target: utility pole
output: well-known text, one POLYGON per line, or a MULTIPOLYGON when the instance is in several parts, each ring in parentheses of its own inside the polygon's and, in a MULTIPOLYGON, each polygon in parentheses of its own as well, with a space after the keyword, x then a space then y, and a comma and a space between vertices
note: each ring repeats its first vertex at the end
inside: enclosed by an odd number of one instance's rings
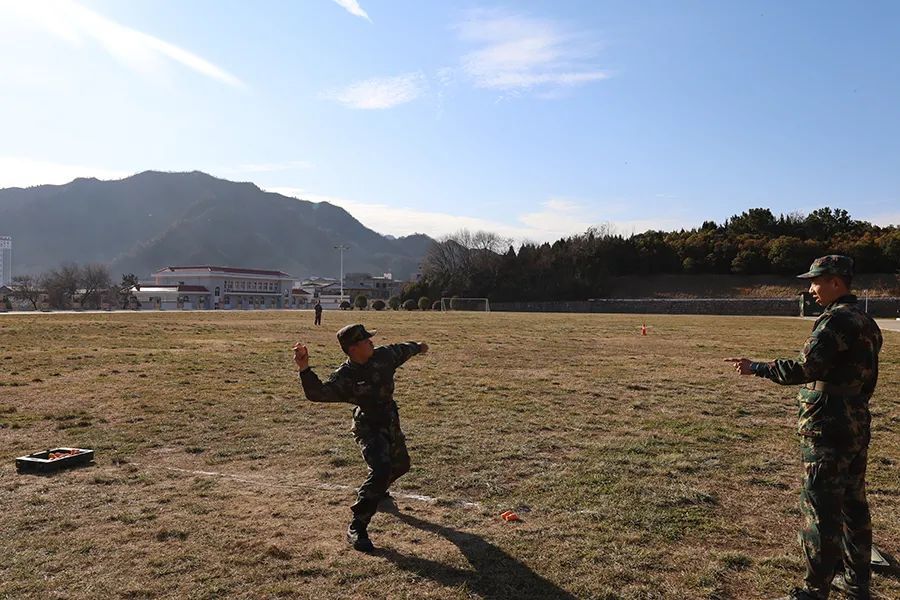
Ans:
POLYGON ((350 249, 350 247, 346 245, 341 244, 333 246, 340 251, 340 291, 341 301, 343 302, 344 293, 343 282, 344 277, 343 272, 343 252, 350 249))

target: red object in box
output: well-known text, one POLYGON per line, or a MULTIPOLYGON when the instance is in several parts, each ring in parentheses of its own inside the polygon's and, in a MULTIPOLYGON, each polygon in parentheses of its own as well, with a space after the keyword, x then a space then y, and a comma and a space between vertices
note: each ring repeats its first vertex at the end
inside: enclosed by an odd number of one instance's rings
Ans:
POLYGON ((63 468, 86 464, 92 461, 94 457, 94 450, 87 449, 62 447, 50 449, 20 457, 16 459, 16 468, 19 473, 28 472, 35 472, 42 473, 51 472, 63 468))

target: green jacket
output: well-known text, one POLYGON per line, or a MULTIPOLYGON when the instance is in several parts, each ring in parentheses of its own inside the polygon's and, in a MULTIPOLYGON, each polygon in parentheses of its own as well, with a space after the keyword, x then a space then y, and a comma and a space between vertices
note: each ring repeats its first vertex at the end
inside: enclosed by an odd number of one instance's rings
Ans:
POLYGON ((332 373, 324 384, 310 368, 298 373, 307 399, 313 402, 343 402, 355 405, 354 412, 354 421, 374 427, 380 427, 389 425, 397 409, 393 396, 395 370, 410 358, 421 351, 421 345, 415 342, 402 343, 376 347, 372 356, 365 364, 360 365, 348 360, 332 373))
POLYGON ((876 387, 878 375, 878 355, 883 342, 881 331, 875 322, 859 308, 855 295, 845 295, 829 305, 817 319, 812 332, 798 358, 751 363, 751 368, 757 376, 764 377, 783 385, 812 384, 801 389, 799 394, 800 410, 798 430, 800 434, 827 443, 845 441, 849 438, 868 437, 868 402, 876 387))

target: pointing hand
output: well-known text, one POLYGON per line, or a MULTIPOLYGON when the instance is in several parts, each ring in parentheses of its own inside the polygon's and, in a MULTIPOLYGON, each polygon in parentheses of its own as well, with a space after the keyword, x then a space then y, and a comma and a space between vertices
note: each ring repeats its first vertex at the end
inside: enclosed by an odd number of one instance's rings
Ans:
POLYGON ((724 362, 731 362, 733 365, 735 371, 741 375, 749 375, 753 374, 751 367, 751 361, 746 358, 726 358, 724 362))

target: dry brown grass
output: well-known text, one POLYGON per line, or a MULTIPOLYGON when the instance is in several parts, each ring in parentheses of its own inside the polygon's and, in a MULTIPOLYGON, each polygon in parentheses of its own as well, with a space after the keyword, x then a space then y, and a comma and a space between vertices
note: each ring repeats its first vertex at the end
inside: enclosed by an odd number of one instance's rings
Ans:
MULTIPOLYGON (((793 427, 793 390, 755 379, 735 379, 720 359, 734 354, 761 357, 794 355, 811 325, 799 319, 647 316, 651 335, 640 337, 638 316, 549 314, 325 313, 325 328, 313 329, 311 312, 218 313, 0 316, 0 488, 0 598, 512 598, 748 599, 772 597, 799 581, 802 567, 796 537, 799 466, 793 427), (323 375, 341 360, 333 331, 358 318, 379 330, 378 342, 428 340, 433 352, 411 360, 398 372, 397 395, 414 465, 397 490, 436 497, 434 504, 401 497, 399 514, 377 514, 371 531, 379 552, 369 557, 350 551, 342 539, 350 501, 366 470, 348 433, 349 407, 307 404, 296 382, 288 348, 296 339, 309 343, 314 368, 323 375), (16 475, 13 457, 56 445, 95 448, 96 465, 51 476, 16 475), (497 515, 512 507, 525 522, 506 524, 497 515)), ((892 554, 900 554, 900 401, 900 334, 886 332, 881 385, 873 401, 874 425, 869 481, 876 542, 892 554)), ((885 597, 900 598, 900 577, 876 576, 876 589, 885 597)))

